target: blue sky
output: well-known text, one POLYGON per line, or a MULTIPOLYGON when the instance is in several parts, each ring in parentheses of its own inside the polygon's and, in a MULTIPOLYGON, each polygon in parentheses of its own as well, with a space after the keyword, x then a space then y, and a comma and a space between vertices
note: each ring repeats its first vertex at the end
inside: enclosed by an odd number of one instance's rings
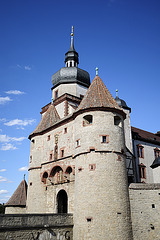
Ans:
POLYGON ((13 193, 23 178, 25 173, 28 181, 28 173, 27 171, 29 159, 30 143, 28 136, 35 128, 40 120, 40 112, 42 107, 51 101, 51 76, 62 67, 64 66, 64 54, 68 51, 70 43, 70 36, 71 26, 74 25, 74 41, 76 50, 79 54, 80 62, 79 67, 89 72, 92 81, 95 75, 95 67, 99 67, 99 75, 111 93, 115 98, 115 90, 118 89, 120 98, 124 99, 132 109, 131 118, 131 125, 152 132, 160 131, 159 119, 160 119, 159 102, 160 74, 160 0, 96 0, 80 1, 70 0, 66 1, 62 0, 57 1, 51 0, 0 0, 0 31, 1 35, 0 40, 0 202, 6 202, 13 193))

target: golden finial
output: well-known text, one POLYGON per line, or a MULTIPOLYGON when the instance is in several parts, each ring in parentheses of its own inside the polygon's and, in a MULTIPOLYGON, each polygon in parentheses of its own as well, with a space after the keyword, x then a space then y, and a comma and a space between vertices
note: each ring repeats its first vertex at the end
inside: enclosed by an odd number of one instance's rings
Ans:
POLYGON ((72 29, 71 36, 73 37, 74 36, 73 31, 73 27, 72 25, 72 29))

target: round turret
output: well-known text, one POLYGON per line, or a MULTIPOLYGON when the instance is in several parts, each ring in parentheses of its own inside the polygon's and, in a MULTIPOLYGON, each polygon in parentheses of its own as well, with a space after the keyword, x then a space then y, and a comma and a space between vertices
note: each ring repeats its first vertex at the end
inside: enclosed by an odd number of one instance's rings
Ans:
POLYGON ((96 239, 109 240, 115 239, 124 240, 132 240, 132 232, 130 216, 130 211, 128 189, 126 169, 125 143, 124 136, 124 124, 125 114, 122 109, 118 105, 100 78, 96 76, 83 99, 76 112, 74 128, 75 148, 74 154, 75 160, 75 201, 74 224, 74 239, 89 239, 98 240, 96 239))

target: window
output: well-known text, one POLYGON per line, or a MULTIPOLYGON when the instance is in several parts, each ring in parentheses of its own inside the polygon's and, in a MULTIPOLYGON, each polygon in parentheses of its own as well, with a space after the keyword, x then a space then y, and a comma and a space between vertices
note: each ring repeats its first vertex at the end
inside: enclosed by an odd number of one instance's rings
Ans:
POLYGON ((119 116, 115 116, 114 119, 114 125, 121 127, 122 127, 122 121, 120 117, 119 116))
POLYGON ((64 133, 67 133, 67 128, 64 128, 64 133))
POLYGON ((146 179, 146 166, 145 165, 141 163, 139 166, 139 177, 142 178, 146 179))
POLYGON ((102 138, 101 143, 109 143, 109 135, 102 135, 101 138, 102 138))
POLYGON ((42 177, 42 181, 45 185, 48 177, 48 173, 46 172, 44 172, 42 177))
POLYGON ((64 155, 64 149, 61 149, 61 156, 63 159, 64 155))
POLYGON ((52 160, 52 155, 51 153, 49 159, 52 160))
POLYGON ((160 157, 160 150, 157 148, 154 149, 155 158, 156 158, 160 157))
POLYGON ((30 157, 30 164, 32 161, 32 154, 30 157))
POLYGON ((87 115, 83 117, 83 126, 86 126, 92 124, 93 120, 93 116, 91 115, 87 115))
POLYGON ((139 144, 138 146, 137 144, 137 154, 139 158, 144 158, 144 147, 143 146, 139 144))
POLYGON ((47 141, 50 141, 50 135, 47 136, 47 141))
POLYGON ((89 164, 89 169, 90 171, 94 171, 96 168, 96 164, 89 164))
POLYGON ((59 98, 58 97, 58 90, 56 90, 55 93, 55 99, 59 98))
POLYGON ((77 140, 76 141, 76 147, 80 147, 80 139, 79 139, 77 140))

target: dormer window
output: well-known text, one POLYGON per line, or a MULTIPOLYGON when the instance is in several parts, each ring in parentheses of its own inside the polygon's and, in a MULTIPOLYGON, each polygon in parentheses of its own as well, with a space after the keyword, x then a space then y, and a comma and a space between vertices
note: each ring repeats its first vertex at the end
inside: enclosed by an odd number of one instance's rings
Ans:
POLYGON ((156 158, 160 157, 160 150, 157 148, 154 149, 155 158, 156 158))
POLYGON ((119 116, 115 116, 114 119, 114 125, 117 126, 122 127, 122 121, 120 117, 119 116))
POLYGON ((92 124, 93 120, 93 116, 91 115, 87 115, 83 117, 83 126, 86 126, 92 124))

